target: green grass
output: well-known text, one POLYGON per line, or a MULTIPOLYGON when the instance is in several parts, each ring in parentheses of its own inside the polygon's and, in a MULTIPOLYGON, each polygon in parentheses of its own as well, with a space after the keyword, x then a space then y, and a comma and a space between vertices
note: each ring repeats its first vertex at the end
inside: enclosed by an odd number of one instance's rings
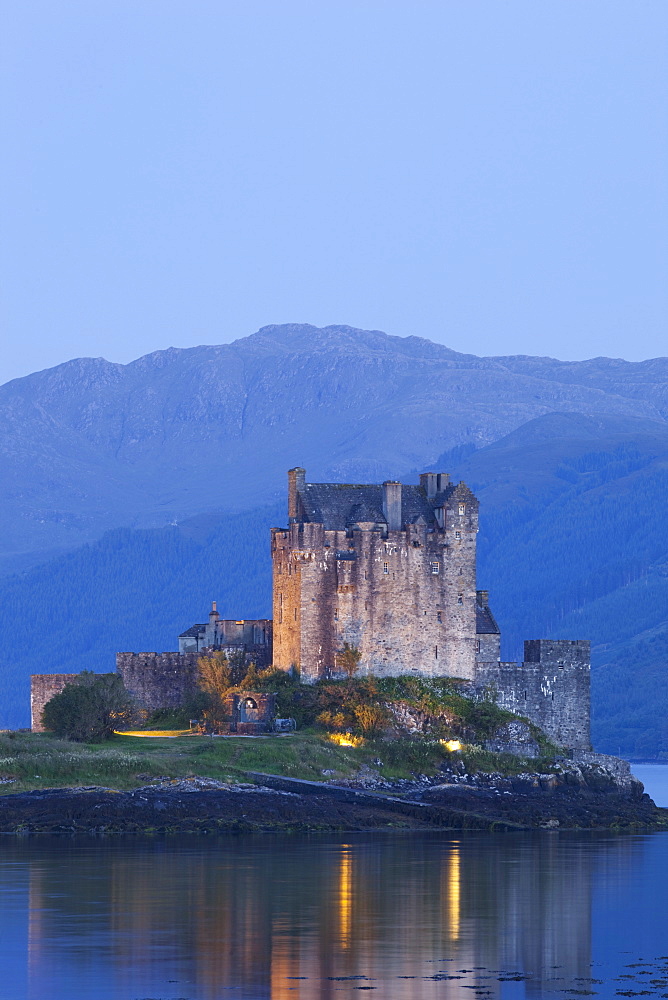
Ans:
MULTIPOLYGON (((117 737, 103 744, 82 744, 63 741, 46 734, 16 734, 0 737, 0 778, 13 778, 12 783, 0 784, 0 795, 42 788, 100 785, 126 791, 147 784, 152 778, 200 776, 232 781, 244 780, 246 771, 257 771, 309 780, 321 780, 354 777, 365 764, 387 779, 408 778, 418 774, 434 775, 443 763, 455 759, 437 739, 422 737, 368 741, 361 747, 340 747, 319 733, 299 733, 284 737, 231 738, 187 737, 174 739, 117 737), (333 773, 324 777, 325 770, 333 773)), ((510 774, 528 770, 545 770, 550 761, 530 761, 470 748, 455 757, 463 760, 467 772, 494 771, 510 774)))
MULTIPOLYGON (((116 736, 102 743, 87 744, 64 741, 48 734, 11 733, 0 735, 0 779, 13 779, 0 785, 0 795, 39 788, 98 785, 124 790, 147 784, 152 778, 200 776, 233 781, 243 780, 249 770, 309 780, 339 779, 356 776, 364 764, 388 779, 437 774, 445 761, 461 760, 467 773, 492 770, 507 774, 548 768, 556 749, 535 729, 545 759, 534 761, 485 751, 479 746, 507 720, 517 718, 489 701, 478 702, 462 696, 460 683, 453 679, 385 678, 356 678, 351 681, 325 681, 305 686, 281 672, 262 675, 258 683, 277 694, 280 715, 296 717, 299 728, 293 735, 248 738, 193 736, 171 739, 116 736), (405 705, 427 717, 424 734, 410 734, 393 720, 392 706, 405 705), (364 736, 363 746, 342 747, 329 739, 326 730, 333 728, 364 736), (456 738, 464 743, 464 751, 453 756, 439 740, 456 738), (376 709, 368 727, 361 709, 376 709)), ((187 724, 178 712, 162 712, 153 714, 146 728, 187 724)))
POLYGON ((329 770, 341 777, 353 776, 372 756, 368 747, 342 748, 317 735, 298 734, 286 737, 212 739, 204 736, 173 739, 117 737, 103 744, 82 744, 59 740, 47 734, 18 734, 0 738, 0 778, 13 778, 12 783, 0 784, 0 795, 40 788, 100 785, 121 789, 140 787, 155 777, 205 776, 225 780, 243 780, 245 771, 253 770, 312 780, 324 780, 322 770, 329 770))

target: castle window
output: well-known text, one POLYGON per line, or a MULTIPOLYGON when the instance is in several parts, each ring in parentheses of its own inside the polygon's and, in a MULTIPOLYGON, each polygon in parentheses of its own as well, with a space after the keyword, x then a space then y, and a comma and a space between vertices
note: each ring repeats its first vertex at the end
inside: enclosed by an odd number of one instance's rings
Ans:
POLYGON ((464 604, 463 603, 463 595, 459 593, 457 603, 460 605, 464 604))
POLYGON ((459 531, 455 531, 455 537, 456 539, 460 539, 461 537, 461 532, 459 531))
POLYGON ((458 506, 458 512, 460 516, 466 515, 465 514, 465 509, 466 511, 465 504, 461 502, 458 506))
POLYGON ((439 623, 442 622, 442 613, 443 612, 439 611, 437 613, 437 620, 439 623))
POLYGON ((338 621, 338 610, 335 610, 334 613, 334 621, 338 621))
POLYGON ((435 658, 438 659, 438 646, 435 646, 435 658))
POLYGON ((297 608, 295 608, 294 611, 294 621, 297 621, 297 608))
POLYGON ((438 575, 440 571, 440 563, 437 561, 435 561, 431 563, 431 573, 434 575, 438 575))
POLYGON ((385 574, 389 574, 389 566, 387 562, 384 562, 383 567, 383 573, 385 574))
POLYGON ((476 651, 478 654, 481 650, 481 641, 482 640, 478 639, 476 641, 476 651))

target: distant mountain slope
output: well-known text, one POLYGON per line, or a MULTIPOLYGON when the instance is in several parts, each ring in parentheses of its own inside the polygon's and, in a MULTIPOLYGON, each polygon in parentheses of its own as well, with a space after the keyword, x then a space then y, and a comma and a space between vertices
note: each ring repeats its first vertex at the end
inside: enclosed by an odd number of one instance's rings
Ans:
POLYGON ((123 650, 176 650, 178 634, 194 623, 204 620, 214 598, 223 617, 271 617, 271 570, 269 550, 269 527, 283 521, 283 507, 267 508, 237 517, 200 515, 179 526, 148 530, 115 529, 101 539, 22 574, 0 580, 0 633, 5 637, 0 650, 0 728, 29 725, 29 674, 37 672, 76 672, 86 669, 102 672, 115 670, 115 652, 123 650))
POLYGON ((479 547, 479 580, 491 590, 492 604, 504 634, 502 655, 511 659, 521 656, 521 639, 533 637, 589 638, 593 643, 593 733, 597 749, 650 756, 668 751, 668 576, 668 518, 665 511, 668 492, 668 434, 665 425, 647 421, 589 418, 573 414, 553 414, 534 420, 460 464, 457 472, 478 492, 482 507, 479 547))
POLYGON ((2 470, 0 551, 11 568, 29 564, 28 553, 76 546, 117 525, 149 526, 216 509, 250 509, 276 500, 283 493, 285 469, 300 462, 315 480, 379 481, 409 468, 426 466, 444 451, 460 445, 486 446, 537 416, 558 410, 665 421, 667 414, 668 359, 634 364, 608 359, 569 364, 545 358, 482 358, 458 353, 418 337, 399 338, 337 325, 321 329, 303 325, 272 326, 228 345, 156 352, 125 366, 100 359, 79 359, 0 386, 0 466, 2 470))
MULTIPOLYGON (((651 755, 668 749, 668 560, 668 520, 665 515, 668 486, 668 427, 660 421, 613 416, 586 417, 575 413, 551 413, 527 422, 498 442, 467 455, 462 447, 441 457, 436 466, 466 480, 480 496, 479 585, 491 590, 491 602, 504 634, 504 658, 521 656, 521 639, 547 637, 591 638, 594 644, 594 739, 598 749, 651 755)), ((3 692, 3 724, 26 722, 29 672, 112 668, 116 649, 174 649, 177 633, 200 618, 214 597, 225 615, 253 617, 270 614, 269 526, 285 522, 285 504, 232 517, 228 514, 201 516, 172 527, 153 530, 116 530, 91 545, 0 582, 0 633, 8 638, 0 655, 0 688, 3 692)))

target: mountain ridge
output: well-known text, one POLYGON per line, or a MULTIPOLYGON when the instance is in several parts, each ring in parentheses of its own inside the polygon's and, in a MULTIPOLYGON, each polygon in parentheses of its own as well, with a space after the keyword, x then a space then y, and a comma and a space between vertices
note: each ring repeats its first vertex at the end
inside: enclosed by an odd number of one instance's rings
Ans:
POLYGON ((667 413, 668 359, 628 363, 611 359, 576 362, 526 357, 479 358, 418 337, 401 338, 347 326, 314 327, 307 324, 270 325, 230 344, 159 350, 123 365, 100 359, 77 359, 0 385, 0 455, 3 469, 0 514, 6 529, 0 537, 0 555, 12 565, 38 551, 72 548, 122 525, 153 527, 210 510, 242 510, 273 502, 283 494, 285 469, 301 463, 316 481, 395 479, 404 469, 430 466, 442 452, 458 447, 485 447, 537 416, 562 411, 664 421, 667 413))

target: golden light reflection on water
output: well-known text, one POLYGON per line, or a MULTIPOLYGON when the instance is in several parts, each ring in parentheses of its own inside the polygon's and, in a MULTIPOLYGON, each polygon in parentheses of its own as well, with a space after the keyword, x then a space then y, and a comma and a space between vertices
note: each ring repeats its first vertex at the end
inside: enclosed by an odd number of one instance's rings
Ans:
POLYGON ((353 863, 350 845, 344 844, 341 848, 341 852, 339 864, 339 890, 338 894, 339 908, 339 940, 344 951, 350 947, 353 897, 353 863))
MULTIPOLYGON (((548 978, 559 964, 563 978, 589 975, 591 882, 586 852, 574 856, 577 864, 563 865, 540 840, 489 838, 432 839, 412 836, 361 838, 342 843, 325 840, 247 842, 232 838, 182 851, 168 843, 120 848, 103 844, 86 855, 54 853, 31 868, 26 886, 29 1000, 51 995, 116 1000, 118 996, 163 996, 169 984, 191 1000, 219 1000, 223 988, 241 988, 267 1000, 311 1000, 350 995, 351 989, 369 985, 393 1000, 452 1000, 477 982, 475 969, 524 968, 548 978), (72 978, 80 992, 48 991, 69 960, 80 963, 72 978), (99 970, 97 992, 87 994, 77 977, 86 974, 86 966, 99 970), (433 973, 470 969, 465 978, 450 981, 433 973), (100 941, 106 942, 106 958, 100 959, 100 941)), ((488 1000, 501 997, 494 977, 485 980, 488 1000)))
POLYGON ((444 859, 442 873, 442 898, 446 907, 446 918, 445 923, 450 941, 455 941, 459 939, 460 935, 461 885, 461 861, 459 847, 456 843, 452 848, 449 857, 444 859))

